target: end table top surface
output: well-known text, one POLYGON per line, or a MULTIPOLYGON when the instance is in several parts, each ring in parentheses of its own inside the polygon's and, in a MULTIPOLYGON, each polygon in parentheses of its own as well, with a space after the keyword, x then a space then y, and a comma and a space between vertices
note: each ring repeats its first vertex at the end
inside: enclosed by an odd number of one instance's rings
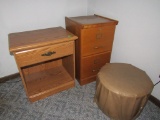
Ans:
POLYGON ((69 32, 63 28, 61 27, 56 27, 52 28, 49 28, 36 30, 20 32, 15 33, 11 33, 8 35, 9 41, 9 48, 10 52, 22 51, 23 50, 30 49, 38 47, 40 47, 53 44, 75 40, 77 39, 77 36, 69 32))

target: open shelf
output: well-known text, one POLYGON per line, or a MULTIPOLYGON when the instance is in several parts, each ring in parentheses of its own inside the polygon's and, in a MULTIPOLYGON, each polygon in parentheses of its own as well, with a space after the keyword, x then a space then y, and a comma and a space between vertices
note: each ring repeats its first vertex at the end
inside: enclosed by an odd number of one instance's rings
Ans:
MULTIPOLYGON (((73 77, 71 76, 63 65, 63 59, 65 60, 65 58, 61 59, 55 60, 54 60, 38 64, 26 67, 22 69, 23 74, 25 79, 27 90, 28 95, 30 100, 32 101, 36 101, 37 99, 41 99, 41 97, 48 96, 54 94, 72 87, 74 87, 75 83, 73 77)), ((66 58, 70 57, 72 56, 68 56, 66 58)))

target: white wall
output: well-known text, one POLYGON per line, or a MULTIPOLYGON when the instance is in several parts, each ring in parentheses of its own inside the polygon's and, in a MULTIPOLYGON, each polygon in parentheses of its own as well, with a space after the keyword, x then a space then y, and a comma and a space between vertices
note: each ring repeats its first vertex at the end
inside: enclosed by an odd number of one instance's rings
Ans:
POLYGON ((9 33, 25 31, 30 30, 47 28, 60 26, 65 27, 65 22, 64 17, 67 16, 73 16, 86 15, 87 13, 87 1, 85 0, 0 0, 0 78, 11 74, 17 73, 18 71, 14 58, 14 57, 9 54, 8 43, 8 35, 9 33))
MULTIPOLYGON (((158 77, 160 73, 160 18, 160 0, 126 0, 88 0, 88 14, 97 14, 116 19, 120 22, 119 23, 116 30, 112 53, 111 62, 119 62, 130 63, 142 69, 147 73, 154 83, 158 82, 159 78, 158 77)), ((154 96, 160 100, 160 84, 158 84, 158 85, 154 87, 152 94, 154 96)))

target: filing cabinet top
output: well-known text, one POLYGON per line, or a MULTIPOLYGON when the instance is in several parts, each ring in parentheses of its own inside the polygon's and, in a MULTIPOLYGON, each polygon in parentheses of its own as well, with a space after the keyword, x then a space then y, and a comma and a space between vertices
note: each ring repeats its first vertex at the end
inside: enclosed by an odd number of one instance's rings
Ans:
POLYGON ((75 40, 78 38, 78 37, 69 32, 63 28, 61 27, 53 27, 55 28, 50 28, 37 30, 21 32, 15 33, 11 33, 8 35, 9 41, 9 49, 11 53, 13 52, 20 51, 24 50, 29 49, 40 47, 53 44, 75 40))
POLYGON ((108 25, 116 25, 119 23, 117 22, 119 21, 115 20, 101 16, 97 15, 92 15, 88 16, 84 16, 72 17, 66 17, 66 21, 68 19, 74 22, 79 25, 83 28, 94 27, 108 25))

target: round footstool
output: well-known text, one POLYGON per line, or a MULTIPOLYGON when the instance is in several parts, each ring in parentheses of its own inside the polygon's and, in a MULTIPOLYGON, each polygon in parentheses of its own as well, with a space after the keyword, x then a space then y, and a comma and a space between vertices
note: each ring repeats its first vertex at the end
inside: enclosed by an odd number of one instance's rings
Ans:
POLYGON ((129 64, 119 63, 108 63, 102 67, 97 76, 96 89, 95 97, 95 101, 100 109, 104 112, 103 113, 110 117, 111 119, 120 120, 132 120, 137 118, 141 112, 145 105, 152 91, 153 87, 154 87, 152 82, 146 73, 140 69, 129 64))

